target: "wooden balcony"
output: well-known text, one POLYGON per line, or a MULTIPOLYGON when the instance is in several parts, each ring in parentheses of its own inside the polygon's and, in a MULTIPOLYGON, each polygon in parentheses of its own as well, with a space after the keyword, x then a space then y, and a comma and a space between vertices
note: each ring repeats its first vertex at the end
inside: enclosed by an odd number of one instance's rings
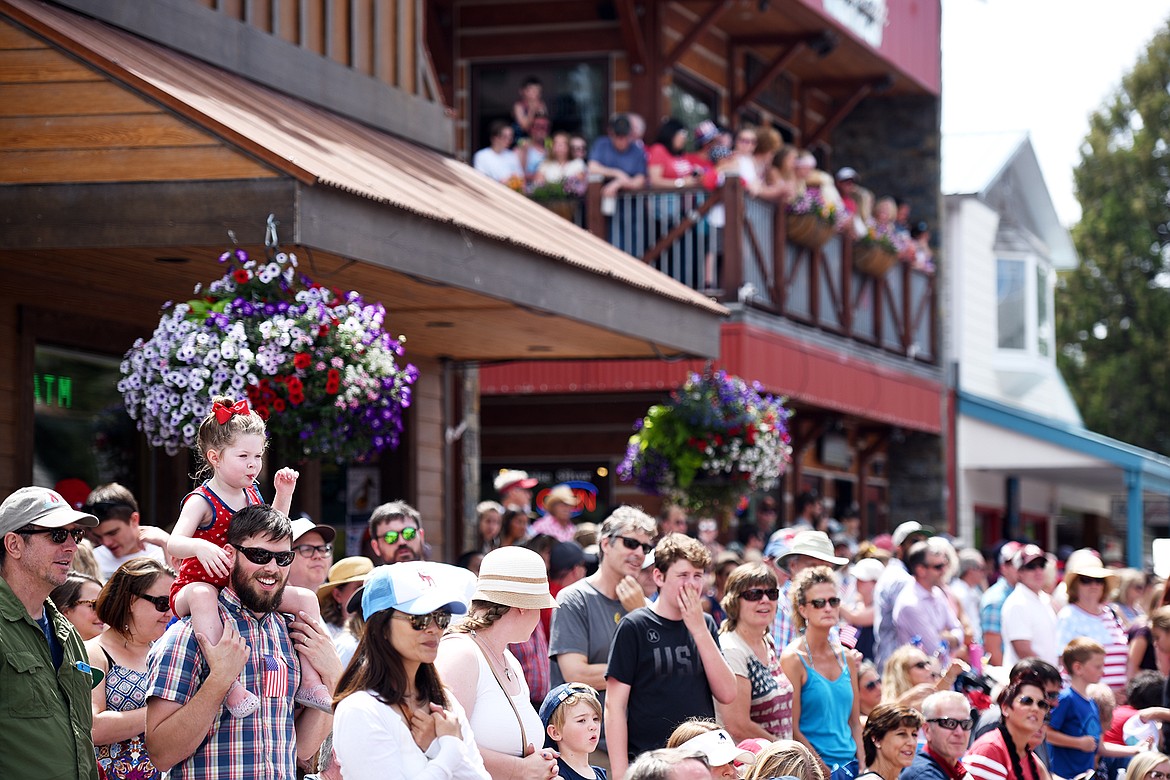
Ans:
POLYGON ((610 203, 603 203, 600 183, 594 181, 570 218, 590 231, 685 284, 726 303, 737 303, 925 364, 938 364, 936 276, 900 262, 884 276, 875 276, 854 268, 852 235, 835 234, 823 248, 814 251, 787 241, 785 209, 772 202, 748 197, 735 179, 731 179, 713 193, 697 188, 642 191, 622 194, 610 203))

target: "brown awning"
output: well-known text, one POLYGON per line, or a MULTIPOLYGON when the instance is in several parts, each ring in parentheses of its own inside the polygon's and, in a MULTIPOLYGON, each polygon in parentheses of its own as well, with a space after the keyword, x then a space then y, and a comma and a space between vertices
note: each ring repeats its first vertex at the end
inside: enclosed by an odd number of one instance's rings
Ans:
MULTIPOLYGON (((285 204, 292 212, 280 229, 283 239, 337 258, 363 261, 417 284, 447 286, 464 310, 488 298, 498 317, 561 322, 580 336, 591 328, 620 342, 620 355, 601 349, 608 356, 716 355, 725 308, 624 253, 462 163, 257 84, 183 54, 57 7, 27 0, 0 0, 0 12, 40 37, 266 165, 294 182, 292 198, 271 208, 279 214, 285 204)), ((524 350, 492 349, 478 355, 454 338, 446 354, 467 359, 572 357, 554 348, 541 355, 524 350)), ((0 243, 4 249, 49 249, 44 245, 11 239, 0 243)), ((44 188, 20 196, 60 198, 44 188)), ((431 319, 454 320, 438 310, 431 319)), ((573 351, 580 352, 586 339, 577 339, 573 351)), ((223 241, 221 236, 208 236, 208 245, 223 241)), ((542 327, 544 342, 556 341, 542 327)), ((478 327, 492 327, 490 317, 478 327)))

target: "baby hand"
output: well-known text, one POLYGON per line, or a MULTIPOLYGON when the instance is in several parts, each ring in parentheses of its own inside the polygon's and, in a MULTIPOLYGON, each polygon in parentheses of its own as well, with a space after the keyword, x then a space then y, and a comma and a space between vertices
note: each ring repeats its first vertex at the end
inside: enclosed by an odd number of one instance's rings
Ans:
POLYGON ((230 556, 224 548, 206 540, 193 540, 199 542, 196 552, 196 556, 203 568, 211 575, 218 578, 227 577, 230 573, 230 556))
POLYGON ((290 494, 294 489, 300 473, 296 470, 288 467, 284 467, 276 472, 273 479, 276 492, 280 493, 288 491, 290 494))

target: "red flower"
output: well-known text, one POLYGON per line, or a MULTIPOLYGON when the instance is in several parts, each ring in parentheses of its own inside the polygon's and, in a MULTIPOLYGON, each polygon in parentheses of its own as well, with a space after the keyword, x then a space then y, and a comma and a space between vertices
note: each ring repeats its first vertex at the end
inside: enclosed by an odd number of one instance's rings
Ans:
POLYGON ((328 334, 330 329, 328 325, 321 325, 318 329, 318 337, 323 337, 328 334))
POLYGON ((272 406, 273 411, 279 413, 284 411, 286 407, 285 403, 282 399, 278 398, 273 401, 272 406))
POLYGON ((300 394, 303 390, 303 383, 298 377, 292 376, 285 380, 289 389, 290 393, 300 394))
POLYGON ((298 406, 305 401, 303 393, 297 392, 292 392, 289 396, 289 401, 293 406, 298 406))
POLYGON ((246 269, 241 268, 233 272, 232 276, 235 282, 239 284, 245 284, 250 281, 252 274, 246 269))
POLYGON ((255 407, 254 410, 263 420, 268 420, 270 415, 269 410, 267 406, 260 405, 255 407))
POLYGON ((310 366, 312 359, 310 355, 305 352, 295 354, 293 362, 295 368, 302 370, 306 369, 310 366))

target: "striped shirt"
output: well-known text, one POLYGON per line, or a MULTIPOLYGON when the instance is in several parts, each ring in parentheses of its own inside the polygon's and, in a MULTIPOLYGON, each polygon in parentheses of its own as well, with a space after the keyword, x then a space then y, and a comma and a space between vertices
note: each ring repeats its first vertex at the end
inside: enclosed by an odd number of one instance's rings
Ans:
MULTIPOLYGON (((220 593, 220 613, 224 621, 231 620, 252 651, 240 677, 246 688, 261 697, 261 708, 249 717, 235 719, 224 706, 194 754, 171 769, 170 780, 251 780, 262 777, 268 780, 296 780, 296 748, 293 695, 299 684, 300 670, 282 615, 273 611, 257 619, 252 612, 242 607, 234 591, 226 587, 220 593)), ((193 697, 209 672, 191 628, 189 617, 171 626, 151 650, 149 656, 149 697, 158 697, 184 705, 193 697)))
POLYGON ((1128 641, 1126 633, 1116 615, 1108 605, 1101 605, 1097 614, 1091 614, 1078 606, 1070 604, 1062 609, 1058 616, 1058 643, 1062 649, 1073 639, 1079 637, 1087 637, 1101 644, 1106 652, 1104 675, 1101 682, 1115 689, 1123 688, 1127 685, 1126 671, 1128 648, 1128 641))
POLYGON ((1024 777, 1016 777, 1002 733, 996 728, 975 740, 961 760, 973 780, 1040 780, 1032 774, 1032 764, 1025 756, 1020 762, 1024 777))

